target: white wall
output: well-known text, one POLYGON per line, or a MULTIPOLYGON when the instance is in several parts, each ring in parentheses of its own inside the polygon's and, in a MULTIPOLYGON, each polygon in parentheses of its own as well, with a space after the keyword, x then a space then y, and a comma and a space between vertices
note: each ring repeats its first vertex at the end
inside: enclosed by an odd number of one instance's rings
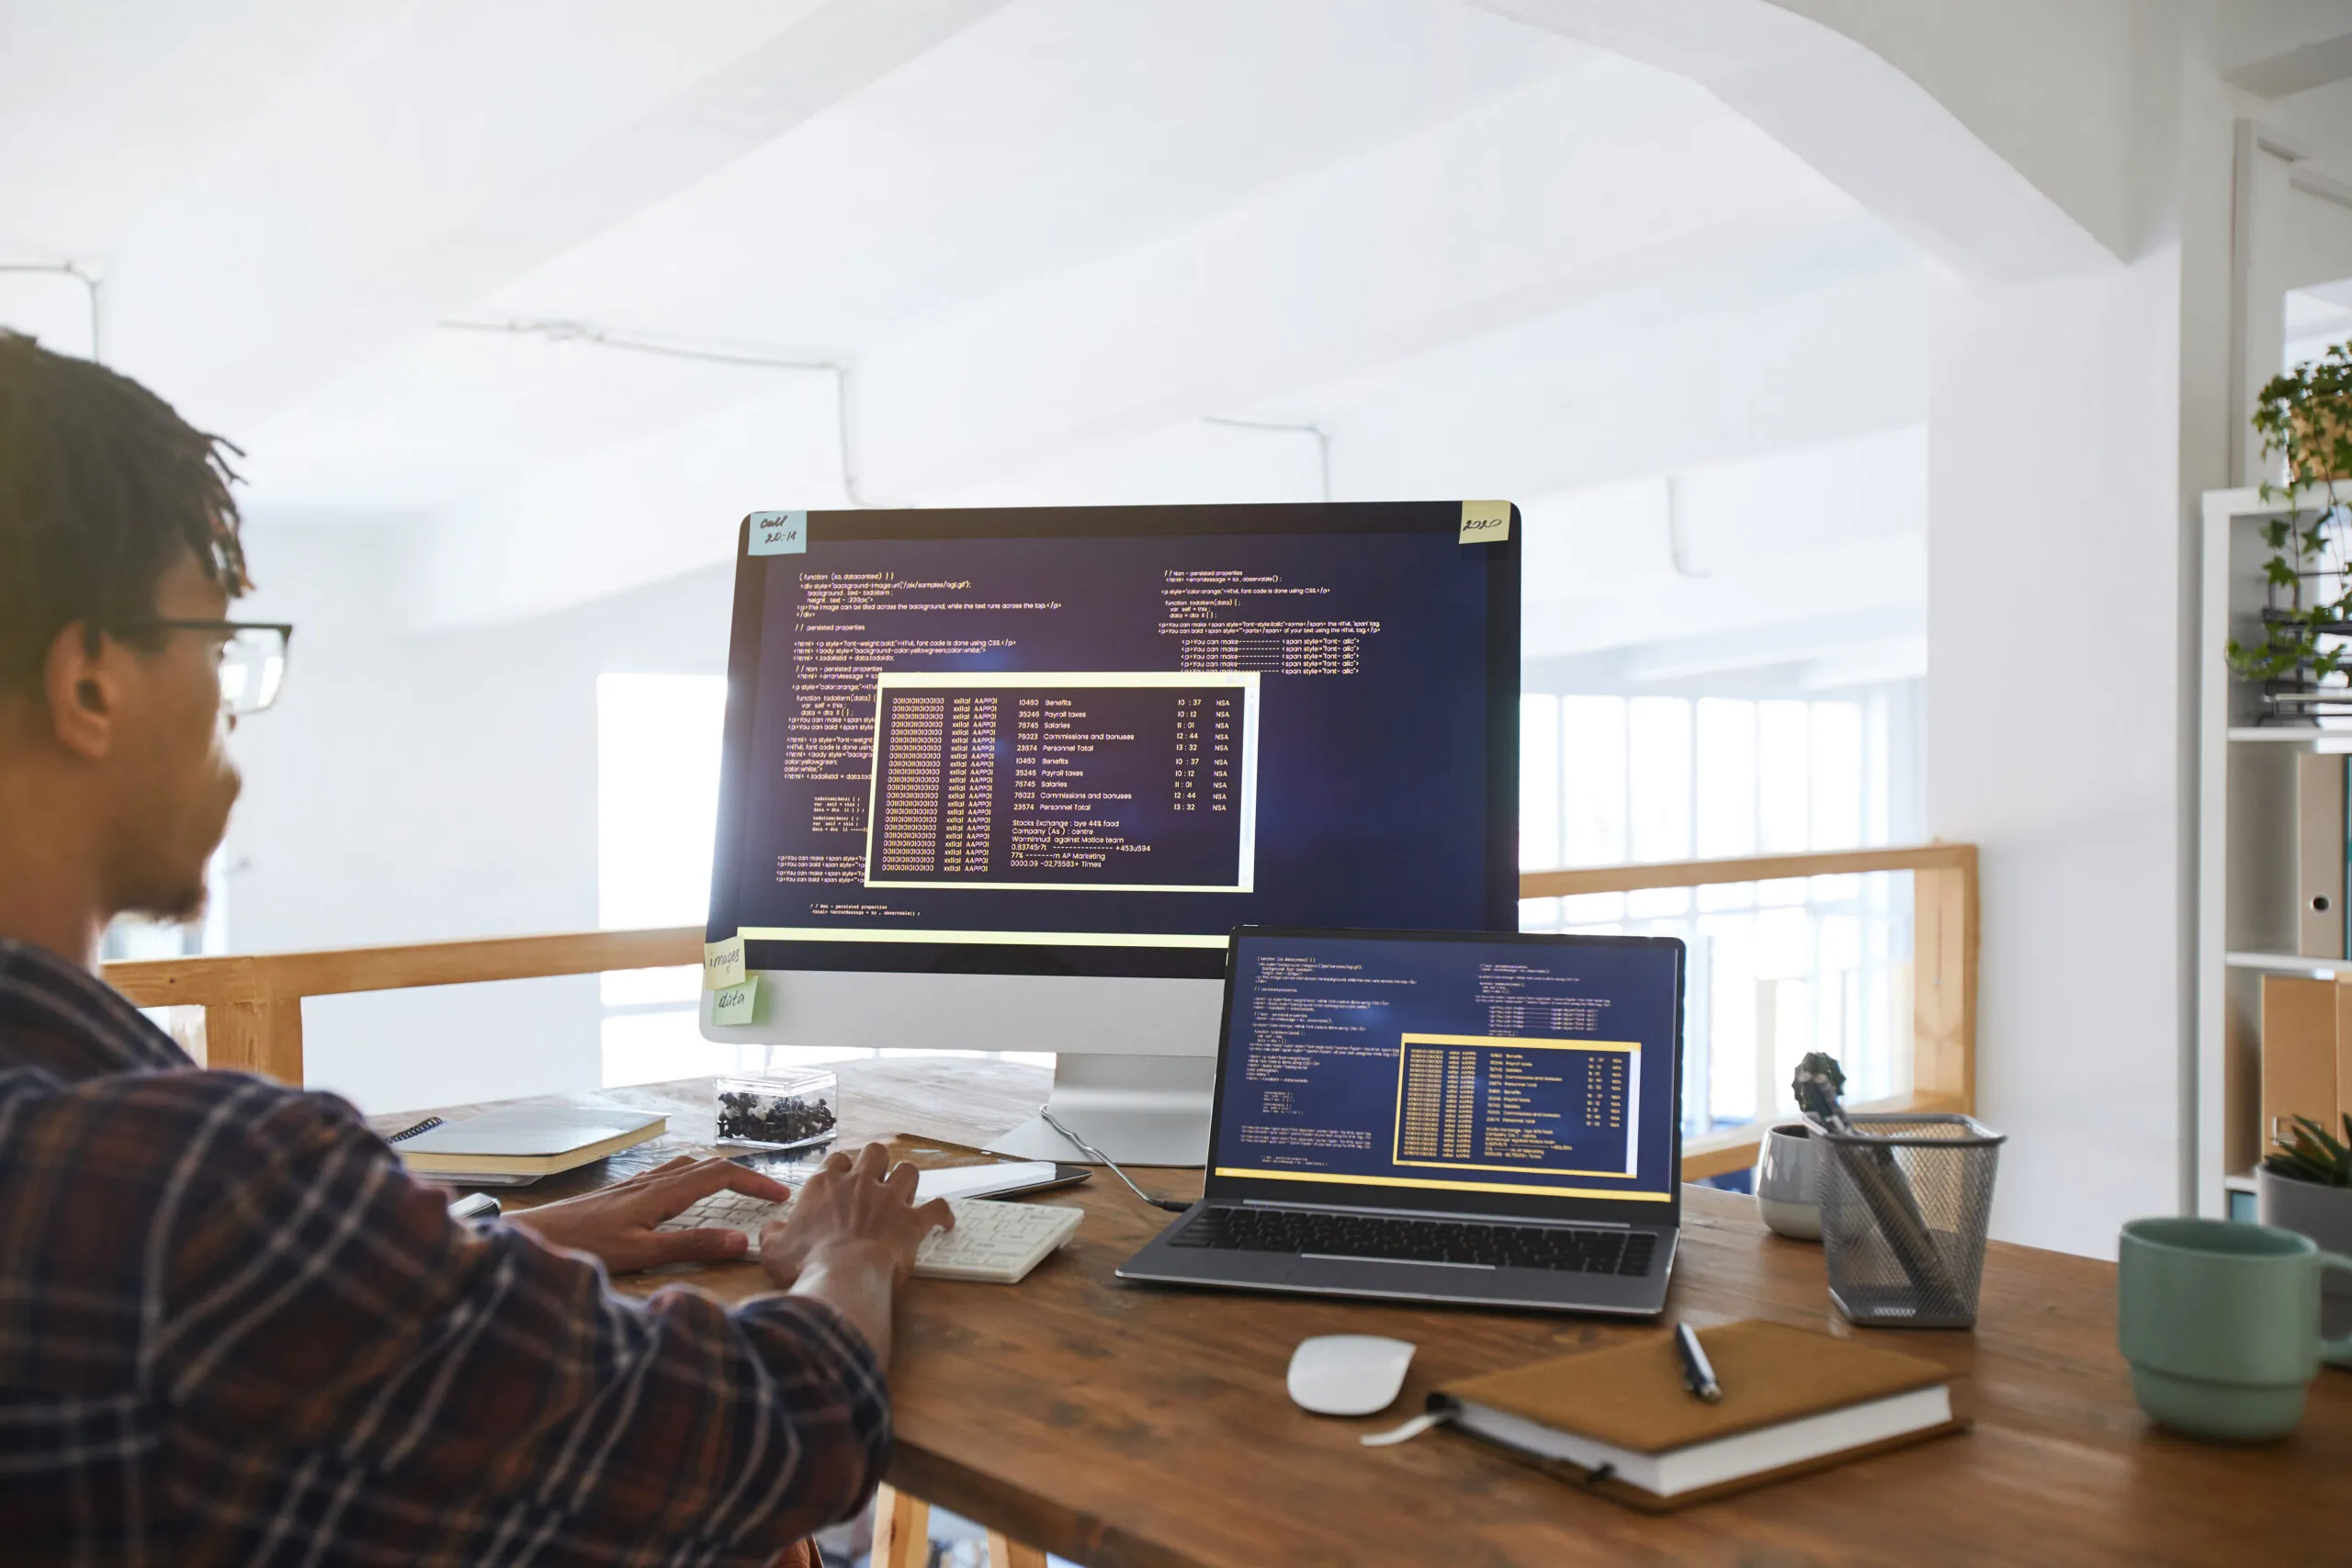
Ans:
POLYGON ((1984 846, 1979 1114, 2009 1134, 1996 1202, 1997 1235, 2111 1258, 2122 1220, 2184 1208, 2193 1146, 2193 712, 2198 495, 2227 480, 2238 427, 2231 412, 2231 211, 2234 121, 2256 106, 2218 76, 2216 23, 2209 6, 2146 11, 2132 41, 2130 128, 2143 244, 2128 266, 2044 284, 1943 294, 1931 319, 1929 420, 1928 812, 1930 833, 1984 846))
MULTIPOLYGON (((595 679, 603 671, 723 673, 730 583, 725 568, 698 571, 551 616, 440 635, 405 636, 399 627, 389 539, 374 527, 254 528, 248 538, 258 590, 238 613, 297 624, 285 694, 277 708, 248 721, 232 742, 248 781, 229 835, 228 926, 233 951, 255 952, 587 929, 596 926, 595 679)), ((595 1087, 599 1064, 595 977, 580 977, 314 999, 304 1010, 311 1082, 345 1093, 371 1111, 595 1087)))
POLYGON ((1984 938, 1979 1000, 1978 1115, 2008 1135, 1996 1196, 1995 1233, 2010 1240, 2109 1255, 2122 1220, 2174 1209, 2178 1189, 2181 944, 2178 611, 2176 257, 2165 253, 2109 276, 1944 296, 1935 313, 1929 434, 1928 818, 1930 834, 1982 846, 1984 938))
MULTIPOLYGON (((1727 656, 1762 629, 1843 625, 1859 612, 1918 611, 1926 595, 1927 432, 1922 424, 1558 495, 1521 498, 1527 528, 1523 565, 1523 655, 1532 663, 1615 649, 1712 641, 1727 656)), ((1924 403, 1924 351, 1917 388, 1891 387, 1890 401, 1924 403)), ((1922 648, 1902 667, 1883 670, 1881 679, 1919 674, 1922 648)))

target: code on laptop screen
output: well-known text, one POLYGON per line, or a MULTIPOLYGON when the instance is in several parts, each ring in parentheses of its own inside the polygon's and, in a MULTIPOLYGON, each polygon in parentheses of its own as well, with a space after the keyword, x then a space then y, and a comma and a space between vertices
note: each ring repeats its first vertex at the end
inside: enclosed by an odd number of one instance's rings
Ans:
POLYGON ((1673 946, 1282 936, 1239 935, 1214 1159, 1217 1175, 1369 1186, 1668 1201, 1671 1197, 1679 958, 1673 946))

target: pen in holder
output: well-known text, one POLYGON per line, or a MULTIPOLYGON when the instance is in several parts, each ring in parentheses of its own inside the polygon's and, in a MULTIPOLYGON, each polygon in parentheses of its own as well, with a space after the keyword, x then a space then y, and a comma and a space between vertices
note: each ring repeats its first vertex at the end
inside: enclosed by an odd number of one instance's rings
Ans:
POLYGON ((1959 1115, 1848 1115, 1841 1101, 1846 1078, 1834 1056, 1808 1053, 1797 1066, 1791 1092, 1827 1156, 1818 1162, 1820 1220, 1833 1301, 1850 1322, 1922 1327, 1969 1327, 1973 1320, 2001 1135, 1959 1115))
POLYGON ((1813 1131, 1830 1154, 1821 1169, 1821 1216, 1830 1293, 1840 1313, 1857 1325, 1961 1329, 1973 1325, 2001 1135, 1963 1115, 1894 1114, 1845 1117, 1842 1131, 1816 1122, 1813 1131))

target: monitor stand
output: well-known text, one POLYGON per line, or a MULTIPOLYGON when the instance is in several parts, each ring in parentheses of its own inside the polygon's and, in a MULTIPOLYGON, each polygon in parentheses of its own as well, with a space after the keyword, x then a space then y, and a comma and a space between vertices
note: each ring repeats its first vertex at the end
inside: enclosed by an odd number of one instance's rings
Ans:
MULTIPOLYGON (((1047 1108, 1070 1130, 1121 1165, 1202 1167, 1206 1159, 1214 1081, 1214 1057, 1064 1053, 1058 1055, 1047 1108)), ((1032 1117, 988 1144, 989 1152, 1031 1159, 1050 1159, 1071 1165, 1093 1162, 1039 1117, 1032 1117)))

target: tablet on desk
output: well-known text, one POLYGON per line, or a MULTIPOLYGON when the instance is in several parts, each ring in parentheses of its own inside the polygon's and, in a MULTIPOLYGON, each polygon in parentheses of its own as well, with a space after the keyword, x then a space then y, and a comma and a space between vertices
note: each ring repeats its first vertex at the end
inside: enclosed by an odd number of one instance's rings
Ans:
POLYGON ((1084 1181, 1091 1175, 1091 1167, 1016 1159, 970 1145, 917 1134, 899 1133, 883 1145, 892 1162, 906 1161, 920 1170, 919 1201, 937 1198, 999 1198, 1050 1190, 1084 1181))
MULTIPOLYGON (((1001 1198, 1042 1191, 1083 1182, 1092 1175, 1091 1167, 1012 1159, 958 1144, 901 1133, 883 1144, 893 1165, 902 1161, 915 1165, 920 1172, 917 1201, 939 1198, 1001 1198)), ((830 1150, 778 1168, 741 1156, 738 1162, 797 1187, 838 1150, 830 1150)))
POLYGON ((1053 1189, 1083 1181, 1091 1175, 1090 1168, 1039 1161, 1022 1161, 997 1165, 922 1169, 916 1199, 1003 1197, 1053 1189))

